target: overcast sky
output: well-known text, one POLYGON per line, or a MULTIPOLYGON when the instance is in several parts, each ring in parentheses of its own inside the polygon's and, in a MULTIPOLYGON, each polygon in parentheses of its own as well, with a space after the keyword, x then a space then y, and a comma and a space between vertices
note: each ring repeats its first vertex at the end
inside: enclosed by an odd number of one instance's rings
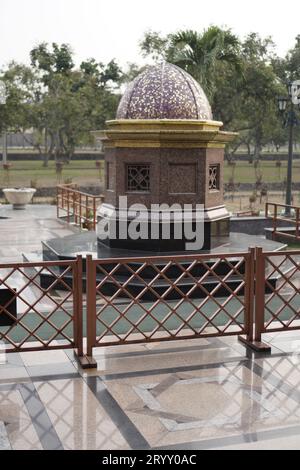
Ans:
POLYGON ((146 30, 151 29, 166 33, 185 28, 201 30, 212 24, 231 27, 234 32, 242 36, 253 30, 265 36, 272 35, 278 46, 279 53, 283 54, 294 45, 294 39, 300 32, 300 0, 288 0, 287 2, 267 0, 143 0, 0 0, 0 66, 6 64, 12 59, 23 62, 28 62, 28 53, 33 46, 42 41, 50 42, 69 43, 76 54, 76 62, 91 57, 106 62, 114 58, 123 63, 142 60, 139 54, 138 43, 146 30))

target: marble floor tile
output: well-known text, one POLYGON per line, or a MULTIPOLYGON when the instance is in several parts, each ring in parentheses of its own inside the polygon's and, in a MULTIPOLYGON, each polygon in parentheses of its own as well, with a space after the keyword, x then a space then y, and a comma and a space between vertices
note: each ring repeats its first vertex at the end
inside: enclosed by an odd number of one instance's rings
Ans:
MULTIPOLYGON (((20 354, 18 353, 8 353, 10 354, 5 354, 5 360, 4 364, 5 364, 10 367, 23 367, 24 365, 20 354)), ((1 348, 0 351, 1 353, 1 348)))
POLYGON ((78 232, 78 228, 67 225, 56 219, 56 207, 49 205, 40 205, 36 204, 27 206, 25 211, 14 211, 10 205, 0 206, 0 217, 8 217, 5 219, 0 219, 0 254, 2 262, 22 262, 22 252, 32 252, 41 250, 41 241, 73 234, 78 232))
POLYGON ((282 384, 290 386, 293 391, 298 389, 300 394, 300 358, 298 354, 293 355, 273 357, 272 356, 263 358, 256 358, 255 362, 260 368, 260 373, 265 377, 269 377, 271 376, 277 379, 282 384))
POLYGON ((280 343, 281 342, 298 341, 300 338, 300 331, 294 330, 296 331, 284 331, 265 334, 262 336, 263 340, 272 344, 272 343, 276 342, 280 343))
POLYGON ((286 341, 284 341, 276 339, 270 343, 273 349, 273 351, 276 346, 276 349, 282 352, 287 353, 291 353, 295 355, 295 356, 298 355, 300 361, 300 334, 298 337, 289 339, 290 338, 286 338, 286 341))
POLYGON ((11 447, 6 430, 6 427, 4 422, 2 421, 0 421, 0 450, 11 450, 11 447))
POLYGON ((264 439, 256 440, 253 442, 245 442, 241 444, 237 444, 217 447, 212 447, 211 450, 220 450, 227 451, 234 450, 238 451, 245 450, 249 451, 251 450, 255 451, 262 450, 300 450, 300 433, 299 435, 286 437, 283 436, 279 438, 275 439, 264 439))
MULTIPOLYGON (((146 350, 144 354, 137 356, 114 357, 98 356, 96 350, 94 356, 97 362, 97 370, 85 371, 84 373, 93 375, 118 373, 150 371, 160 369, 173 368, 222 362, 227 359, 236 357, 240 358, 239 352, 225 345, 222 347, 217 347, 210 349, 199 349, 192 350, 180 348, 170 351, 162 349, 159 355, 148 354, 146 350)), ((242 349, 243 354, 246 358, 245 348, 242 349)))
POLYGON ((223 438, 227 436, 244 434, 299 424, 300 410, 296 401, 271 384, 268 383, 243 365, 229 365, 215 369, 209 369, 156 376, 126 378, 119 380, 106 381, 106 386, 115 399, 147 440, 151 446, 166 446, 209 439, 223 438))
POLYGON ((32 366, 27 366, 26 370, 27 370, 29 377, 33 379, 37 377, 52 376, 56 377, 56 376, 68 374, 74 374, 78 372, 76 367, 76 363, 68 362, 63 362, 61 363, 40 364, 32 366))
POLYGON ((12 381, 19 382, 25 379, 29 379, 28 373, 25 367, 21 367, 15 366, 12 367, 8 364, 0 364, 0 381, 12 381))
POLYGON ((0 391, 0 421, 5 423, 6 434, 12 449, 17 450, 29 450, 42 449, 41 443, 33 425, 31 418, 28 413, 27 408, 18 390, 11 390, 4 392, 0 391))
POLYGON ((69 363, 70 361, 68 357, 63 350, 51 350, 49 351, 42 351, 28 352, 20 353, 21 357, 23 361, 24 365, 28 367, 35 366, 54 364, 58 364, 69 363))
POLYGON ((235 337, 227 336, 229 337, 224 337, 218 338, 218 343, 219 347, 229 347, 239 355, 241 356, 246 354, 246 350, 244 345, 242 344, 244 343, 239 342, 237 338, 235 337))
POLYGON ((19 353, 5 353, 0 347, 0 368, 20 368, 24 367, 24 365, 21 357, 19 353))
POLYGON ((203 348, 211 346, 215 339, 210 339, 202 338, 200 339, 195 339, 180 341, 161 342, 157 342, 145 344, 145 348, 149 350, 155 350, 157 349, 162 350, 166 349, 175 348, 182 349, 180 348, 199 347, 203 347, 203 348))
POLYGON ((39 395, 45 407, 53 425, 62 443, 64 449, 99 449, 128 449, 128 444, 114 423, 85 383, 82 379, 74 379, 72 380, 63 380, 37 383, 35 384, 39 395))

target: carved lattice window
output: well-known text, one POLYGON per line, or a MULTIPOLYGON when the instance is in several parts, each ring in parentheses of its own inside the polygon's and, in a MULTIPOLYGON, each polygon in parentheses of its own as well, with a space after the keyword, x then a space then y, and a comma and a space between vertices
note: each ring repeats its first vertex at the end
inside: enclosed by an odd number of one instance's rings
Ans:
POLYGON ((219 190, 220 188, 220 166, 218 165, 210 165, 209 168, 209 189, 210 191, 219 190))
POLYGON ((150 165, 145 164, 143 165, 127 165, 127 191, 133 191, 146 192, 150 191, 150 165))

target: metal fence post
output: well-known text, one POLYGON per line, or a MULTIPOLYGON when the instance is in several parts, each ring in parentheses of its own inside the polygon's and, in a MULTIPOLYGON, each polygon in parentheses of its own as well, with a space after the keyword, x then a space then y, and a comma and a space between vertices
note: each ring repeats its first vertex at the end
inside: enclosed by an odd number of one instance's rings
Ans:
POLYGON ((70 194, 68 189, 66 190, 67 196, 67 221, 69 225, 70 223, 70 194))
POLYGON ((56 208, 57 214, 57 218, 59 218, 59 188, 57 185, 56 192, 56 203, 57 207, 56 208))
POLYGON ((256 284, 255 307, 255 341, 260 342, 264 324, 264 314, 265 292, 265 260, 263 254, 262 248, 257 246, 256 253, 256 284))
POLYGON ((255 287, 255 248, 249 248, 249 255, 245 259, 245 276, 244 299, 244 328, 246 336, 239 336, 238 339, 247 346, 251 348, 253 347, 253 341, 254 319, 254 309, 255 287))
POLYGON ((96 228, 97 219, 96 212, 96 199, 97 198, 93 197, 93 229, 95 232, 96 228))
POLYGON ((261 336, 264 329, 265 290, 265 278, 266 274, 265 263, 265 257, 262 248, 258 247, 250 249, 250 256, 248 265, 248 269, 246 269, 245 280, 246 285, 245 288, 245 326, 247 338, 239 337, 239 340, 257 352, 270 352, 271 350, 270 346, 261 342, 261 336))
POLYGON ((81 229, 82 219, 82 195, 83 194, 79 193, 79 226, 81 229))
POLYGON ((82 306, 83 302, 82 289, 82 256, 77 256, 73 271, 73 285, 74 319, 74 335, 75 347, 77 350, 77 356, 82 358, 83 354, 83 325, 82 306))
POLYGON ((276 236, 277 228, 277 224, 278 210, 278 206, 276 205, 274 205, 273 223, 273 230, 272 239, 275 240, 276 236))
POLYGON ((251 247, 253 248, 249 248, 249 257, 246 262, 245 279, 245 328, 248 342, 253 342, 254 316, 254 307, 255 285, 255 278, 254 280, 255 272, 255 248, 251 247))
POLYGON ((254 341, 255 349, 260 352, 267 352, 271 351, 271 347, 266 344, 261 342, 262 333, 264 332, 265 310, 265 297, 266 291, 265 287, 266 279, 266 261, 265 256, 261 247, 257 247, 256 250, 255 277, 255 334, 254 341))
POLYGON ((77 225, 77 206, 76 208, 77 200, 77 196, 75 192, 72 192, 73 206, 73 210, 74 224, 77 225))
POLYGON ((90 367, 97 367, 97 363, 92 359, 93 352, 93 348, 96 342, 96 281, 96 265, 91 255, 88 255, 86 259, 86 274, 87 278, 86 291, 86 320, 87 342, 87 358, 90 364, 90 367))

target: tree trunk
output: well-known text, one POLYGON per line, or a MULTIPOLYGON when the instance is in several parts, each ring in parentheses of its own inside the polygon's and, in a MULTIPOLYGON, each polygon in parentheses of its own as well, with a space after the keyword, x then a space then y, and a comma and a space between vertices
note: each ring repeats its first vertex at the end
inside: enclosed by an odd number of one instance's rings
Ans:
POLYGON ((48 151, 44 152, 42 157, 43 159, 43 167, 46 168, 48 167, 49 163, 49 158, 50 156, 48 152, 46 152, 48 151))

